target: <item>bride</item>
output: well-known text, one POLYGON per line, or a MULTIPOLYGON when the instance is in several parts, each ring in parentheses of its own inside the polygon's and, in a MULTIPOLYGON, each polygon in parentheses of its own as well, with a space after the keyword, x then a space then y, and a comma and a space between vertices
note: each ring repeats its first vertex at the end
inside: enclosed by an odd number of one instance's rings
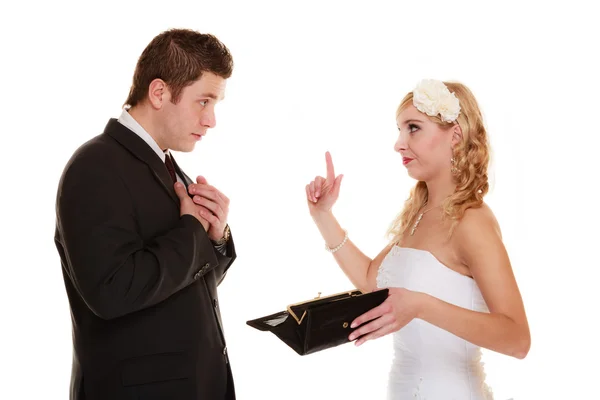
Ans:
POLYGON ((343 174, 336 177, 330 153, 326 154, 327 176, 315 178, 305 189, 311 215, 335 260, 354 285, 363 292, 389 287, 389 296, 385 302, 356 319, 350 326, 355 329, 349 337, 357 345, 393 332, 394 359, 389 377, 388 399, 421 399, 432 400, 465 399, 480 400, 492 398, 480 360, 481 347, 521 359, 527 355, 530 345, 530 333, 522 300, 501 235, 499 226, 492 211, 482 200, 488 190, 487 168, 489 159, 488 139, 479 107, 471 91, 462 84, 423 79, 402 101, 396 113, 399 135, 395 146, 409 175, 417 181, 401 212, 390 228, 390 243, 374 259, 370 259, 355 246, 333 215, 331 210, 338 197, 343 174))

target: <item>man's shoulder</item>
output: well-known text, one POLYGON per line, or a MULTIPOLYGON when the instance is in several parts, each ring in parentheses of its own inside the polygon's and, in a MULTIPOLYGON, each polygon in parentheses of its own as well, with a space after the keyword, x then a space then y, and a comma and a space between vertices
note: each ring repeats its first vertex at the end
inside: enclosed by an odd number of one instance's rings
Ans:
POLYGON ((103 154, 107 152, 114 151, 115 143, 117 142, 104 132, 95 136, 83 143, 74 151, 73 156, 79 156, 83 155, 92 156, 99 155, 103 154))
POLYGON ((108 132, 118 130, 119 127, 122 127, 116 119, 111 118, 103 132, 98 134, 85 142, 75 149, 67 165, 74 163, 80 163, 95 162, 103 160, 108 160, 116 156, 124 150, 117 140, 108 132))
POLYGON ((123 151, 123 149, 115 139, 105 132, 102 132, 84 142, 80 146, 75 149, 65 165, 62 175, 66 175, 75 171, 82 172, 88 169, 96 169, 103 166, 107 166, 114 163, 123 151))

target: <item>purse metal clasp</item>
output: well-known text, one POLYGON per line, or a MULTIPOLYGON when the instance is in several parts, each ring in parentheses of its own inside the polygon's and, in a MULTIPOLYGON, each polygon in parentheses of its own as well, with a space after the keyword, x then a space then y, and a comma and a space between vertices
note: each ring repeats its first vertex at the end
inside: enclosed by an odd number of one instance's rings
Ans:
MULTIPOLYGON (((287 310, 289 314, 293 317, 299 326, 301 324, 307 314, 306 309, 300 317, 292 310, 292 306, 302 305, 303 304, 310 303, 312 300, 308 301, 306 301, 289 305, 287 306, 287 310)), ((343 292, 323 297, 321 297, 322 292, 318 292, 318 295, 313 300, 322 299, 326 299, 338 296, 344 294, 346 294, 352 297, 356 297, 362 295, 362 293, 358 294, 353 293, 356 290, 349 290, 351 291, 343 292)))

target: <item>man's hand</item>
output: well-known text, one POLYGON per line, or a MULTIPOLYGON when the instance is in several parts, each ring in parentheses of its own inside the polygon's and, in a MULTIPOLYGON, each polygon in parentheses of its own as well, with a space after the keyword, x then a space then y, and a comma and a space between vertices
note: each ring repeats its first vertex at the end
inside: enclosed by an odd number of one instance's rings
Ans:
POLYGON ((196 184, 190 184, 188 188, 189 194, 193 195, 193 203, 201 209, 201 217, 207 220, 210 226, 207 231, 210 239, 214 241, 220 240, 223 236, 227 222, 230 200, 218 190, 207 183, 206 179, 198 175, 196 184))
POLYGON ((210 228, 210 224, 204 214, 206 211, 203 207, 196 205, 189 196, 186 191, 185 187, 182 183, 178 182, 174 184, 175 191, 180 200, 180 215, 182 216, 186 214, 194 216, 202 225, 207 232, 210 228))

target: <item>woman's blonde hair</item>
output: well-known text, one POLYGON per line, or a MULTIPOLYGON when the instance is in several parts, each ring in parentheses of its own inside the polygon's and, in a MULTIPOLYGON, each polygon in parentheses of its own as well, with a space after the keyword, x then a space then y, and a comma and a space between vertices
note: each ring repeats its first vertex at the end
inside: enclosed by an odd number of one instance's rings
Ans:
MULTIPOLYGON (((488 179, 488 166, 490 155, 489 143, 481 112, 477 102, 471 91, 463 84, 452 82, 444 82, 448 89, 455 94, 460 103, 461 111, 457 121, 462 131, 462 140, 453 149, 453 165, 448 159, 448 168, 453 167, 453 178, 457 188, 454 193, 446 199, 442 205, 443 217, 450 219, 452 223, 448 235, 452 235, 453 230, 468 208, 480 207, 489 188, 488 179)), ((393 243, 400 243, 405 234, 411 229, 419 213, 428 201, 428 191, 425 181, 419 181, 411 191, 402 211, 394 221, 388 231, 393 243)), ((413 103, 413 93, 409 92, 401 102, 396 113, 396 118, 408 107, 413 103)), ((426 116, 433 122, 445 128, 451 128, 453 123, 443 122, 439 116, 426 116)))

